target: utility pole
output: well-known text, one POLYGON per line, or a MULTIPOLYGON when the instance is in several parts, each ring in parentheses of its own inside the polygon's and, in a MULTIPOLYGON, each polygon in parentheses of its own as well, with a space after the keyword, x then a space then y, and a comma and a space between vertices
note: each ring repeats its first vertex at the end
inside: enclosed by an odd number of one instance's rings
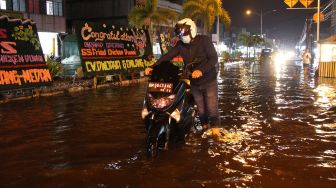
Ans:
POLYGON ((310 48, 311 52, 312 51, 311 46, 311 39, 310 34, 311 36, 311 30, 312 26, 311 28, 312 23, 311 19, 307 18, 306 21, 306 27, 307 25, 306 30, 306 40, 305 38, 306 42, 306 48, 310 48))
POLYGON ((217 26, 216 31, 217 29, 216 33, 217 31, 217 45, 219 45, 219 15, 217 15, 217 26))
POLYGON ((263 33, 262 29, 263 23, 263 13, 261 8, 260 19, 260 24, 261 22, 260 27, 260 28, 261 34, 260 32, 260 37, 263 38, 263 33))
POLYGON ((317 7, 310 8, 308 7, 312 2, 305 2, 300 1, 303 5, 304 3, 305 8, 292 8, 298 1, 292 0, 284 0, 284 1, 290 8, 286 8, 289 9, 305 9, 303 10, 312 9, 317 9, 317 21, 316 19, 317 25, 316 42, 316 43, 318 50, 318 56, 319 54, 318 63, 322 62, 321 61, 321 45, 319 44, 320 42, 320 12, 321 14, 320 8, 321 8, 320 4, 320 0, 317 1, 317 7), (305 4, 306 3, 308 4, 305 4))
POLYGON ((317 18, 317 44, 319 47, 318 46, 319 52, 319 61, 318 61, 320 64, 321 60, 321 45, 319 44, 320 42, 320 0, 318 0, 317 11, 317 15, 318 13, 317 18))
POLYGON ((275 12, 278 10, 276 9, 270 10, 263 13, 262 8, 260 14, 255 12, 250 11, 252 10, 247 10, 245 13, 248 15, 254 14, 258 16, 260 16, 260 37, 264 38, 263 37, 263 16, 264 16, 270 13, 275 12))

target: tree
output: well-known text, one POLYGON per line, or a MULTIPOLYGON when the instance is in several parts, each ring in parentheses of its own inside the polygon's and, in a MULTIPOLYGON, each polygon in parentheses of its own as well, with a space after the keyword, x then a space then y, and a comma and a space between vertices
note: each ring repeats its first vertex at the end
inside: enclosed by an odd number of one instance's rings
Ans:
POLYGON ((158 24, 164 23, 168 25, 171 22, 176 20, 177 18, 177 13, 174 11, 167 9, 159 9, 158 6, 158 0, 146 0, 146 2, 144 6, 134 6, 131 10, 128 15, 129 23, 134 26, 140 28, 144 26, 148 28, 152 29, 152 24, 158 24))
POLYGON ((265 42, 264 38, 261 37, 257 35, 252 35, 254 36, 250 36, 251 45, 253 46, 254 50, 254 56, 255 58, 255 53, 257 45, 258 46, 262 46, 266 43, 265 42))
POLYGON ((183 12, 184 16, 189 17, 194 20, 198 21, 199 20, 203 23, 204 29, 205 34, 209 33, 211 30, 215 21, 216 16, 218 16, 221 22, 224 23, 225 28, 227 29, 230 27, 231 23, 231 19, 229 15, 228 11, 222 8, 222 0, 186 0, 183 5, 183 12))
POLYGON ((242 33, 238 36, 238 41, 242 43, 243 46, 246 46, 247 50, 247 58, 249 58, 249 49, 252 45, 252 41, 251 40, 250 35, 242 33))
POLYGON ((242 45, 246 46, 247 48, 247 55, 248 59, 250 57, 249 48, 252 47, 253 47, 254 51, 254 58, 255 56, 255 50, 257 46, 262 46, 266 43, 264 39, 259 36, 255 35, 250 35, 242 33, 238 36, 238 41, 242 43, 242 45))

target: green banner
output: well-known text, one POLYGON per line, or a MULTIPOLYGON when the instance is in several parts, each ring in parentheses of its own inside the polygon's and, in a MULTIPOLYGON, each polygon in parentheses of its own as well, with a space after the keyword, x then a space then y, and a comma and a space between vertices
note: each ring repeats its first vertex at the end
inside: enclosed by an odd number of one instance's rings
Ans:
POLYGON ((76 34, 78 37, 79 52, 81 57, 83 72, 87 75, 103 75, 124 72, 130 70, 141 70, 154 64, 155 60, 153 59, 148 60, 148 57, 152 57, 152 48, 148 31, 143 29, 123 27, 98 23, 82 22, 76 28, 76 34))
POLYGON ((6 16, 0 16, 0 91, 14 89, 35 87, 51 83, 52 79, 48 69, 47 68, 43 53, 39 40, 35 23, 28 20, 24 21, 20 19, 10 19, 6 16))

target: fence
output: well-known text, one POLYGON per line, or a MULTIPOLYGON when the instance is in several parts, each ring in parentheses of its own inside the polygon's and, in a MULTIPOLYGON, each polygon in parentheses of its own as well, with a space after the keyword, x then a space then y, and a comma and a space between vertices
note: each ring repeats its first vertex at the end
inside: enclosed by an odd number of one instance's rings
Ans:
POLYGON ((336 62, 320 62, 319 65, 318 71, 319 77, 336 77, 336 62))

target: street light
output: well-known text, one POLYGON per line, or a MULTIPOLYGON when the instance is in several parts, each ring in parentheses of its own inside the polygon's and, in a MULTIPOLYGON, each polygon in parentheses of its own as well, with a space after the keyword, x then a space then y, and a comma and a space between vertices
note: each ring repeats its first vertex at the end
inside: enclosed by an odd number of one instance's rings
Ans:
POLYGON ((254 12, 253 12, 250 10, 246 10, 246 14, 249 15, 254 14, 258 16, 260 16, 260 34, 263 39, 263 16, 264 16, 270 13, 278 11, 275 9, 272 10, 270 10, 263 13, 262 9, 260 13, 261 14, 254 12))

